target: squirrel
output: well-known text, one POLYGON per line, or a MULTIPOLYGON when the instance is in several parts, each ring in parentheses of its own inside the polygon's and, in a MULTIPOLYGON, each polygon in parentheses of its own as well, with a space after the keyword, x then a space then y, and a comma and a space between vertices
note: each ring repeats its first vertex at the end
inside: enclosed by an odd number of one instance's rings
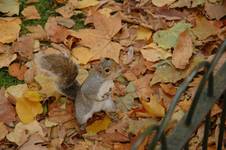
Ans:
POLYGON ((101 111, 109 112, 113 112, 117 109, 112 99, 111 91, 114 84, 113 79, 117 77, 118 73, 120 72, 119 66, 114 60, 107 58, 102 59, 96 68, 95 68, 90 71, 88 76, 81 86, 76 80, 78 73, 78 66, 72 61, 70 57, 62 54, 45 54, 38 52, 41 54, 37 54, 37 58, 35 58, 35 62, 40 69, 55 77, 56 79, 54 80, 59 91, 63 95, 75 100, 75 116, 79 124, 83 125, 92 117, 94 113, 101 111))

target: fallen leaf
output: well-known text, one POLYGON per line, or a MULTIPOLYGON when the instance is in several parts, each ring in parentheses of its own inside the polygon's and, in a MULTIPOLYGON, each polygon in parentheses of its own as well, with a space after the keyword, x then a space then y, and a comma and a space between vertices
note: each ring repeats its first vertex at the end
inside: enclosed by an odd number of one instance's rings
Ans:
POLYGON ((172 56, 171 53, 170 53, 163 49, 158 47, 155 43, 150 43, 152 44, 147 45, 141 49, 141 52, 144 58, 149 61, 154 62, 161 60, 166 59, 172 56))
POLYGON ((211 110, 211 117, 212 117, 222 112, 222 109, 216 104, 215 103, 211 110))
POLYGON ((41 87, 40 93, 46 94, 47 97, 54 96, 60 95, 59 94, 59 93, 55 83, 51 77, 43 74, 37 74, 34 79, 35 79, 35 81, 39 83, 41 87))
POLYGON ((168 49, 176 46, 177 41, 180 33, 191 27, 191 24, 187 23, 184 22, 186 21, 182 21, 177 23, 172 27, 170 28, 165 30, 161 30, 154 33, 153 37, 153 41, 158 44, 158 46, 163 48, 164 49, 168 49))
POLYGON ((24 57, 28 59, 31 59, 32 58, 35 45, 34 45, 35 43, 33 38, 28 36, 24 36, 20 37, 15 43, 13 43, 12 49, 14 52, 18 52, 20 56, 24 57))
POLYGON ((9 95, 14 97, 16 99, 23 97, 23 94, 26 93, 24 92, 28 90, 27 84, 16 84, 18 85, 14 85, 7 88, 6 91, 9 95))
POLYGON ((30 135, 34 135, 32 134, 37 133, 43 137, 44 137, 43 129, 42 128, 40 125, 37 121, 34 121, 28 124, 24 124, 20 122, 17 124, 16 125, 13 131, 11 132, 6 136, 8 140, 15 143, 20 146, 21 145, 25 143, 30 135))
POLYGON ((47 34, 44 29, 43 29, 41 25, 36 25, 32 26, 29 26, 25 27, 27 28, 30 33, 31 31, 31 33, 26 34, 34 39, 39 40, 47 40, 47 34))
POLYGON ((73 101, 69 101, 65 98, 60 98, 59 100, 54 102, 49 105, 48 106, 48 110, 49 110, 48 115, 48 117, 49 115, 48 120, 52 122, 61 124, 70 121, 68 120, 73 120, 75 118, 74 115, 74 106, 72 102, 73 101))
POLYGON ((130 93, 129 93, 124 96, 118 97, 116 101, 116 105, 118 109, 122 112, 128 112, 134 105, 134 98, 137 97, 136 93, 134 92, 130 93))
POLYGON ((99 59, 103 57, 111 58, 115 60, 117 62, 119 62, 119 54, 122 47, 119 43, 111 41, 111 40, 116 33, 118 33, 121 28, 121 19, 117 16, 115 16, 107 17, 97 12, 96 12, 89 18, 89 22, 93 22, 95 27, 95 29, 84 29, 77 31, 79 32, 72 31, 71 35, 81 39, 80 44, 90 48, 93 54, 93 57, 89 60, 94 60, 99 59), (114 26, 114 28, 111 27, 114 26))
POLYGON ((18 15, 19 13, 19 1, 17 0, 1 0, 0 7, 0 12, 5 13, 5 15, 9 16, 18 15))
POLYGON ((48 118, 46 118, 45 121, 45 123, 44 123, 46 127, 50 127, 50 128, 58 125, 59 124, 48 120, 48 118))
POLYGON ((26 143, 23 144, 20 148, 20 150, 32 150, 30 149, 35 150, 48 150, 47 145, 46 147, 45 142, 48 140, 45 140, 42 136, 37 133, 36 133, 32 135, 31 135, 26 143))
POLYGON ((164 64, 158 67, 157 68, 152 79, 150 83, 151 86, 155 84, 160 82, 163 83, 175 83, 180 80, 184 78, 185 77, 185 73, 183 71, 177 70, 172 66, 168 64, 164 64))
POLYGON ((58 24, 55 17, 49 17, 45 25, 45 30, 47 34, 51 41, 56 42, 54 43, 58 43, 63 42, 70 33, 65 27, 58 25, 58 24))
POLYGON ((0 42, 3 43, 10 43, 15 41, 19 36, 19 34, 21 27, 20 28, 21 20, 18 18, 1 18, 0 21, 0 42))
POLYGON ((164 92, 169 95, 172 96, 174 96, 175 95, 177 90, 176 87, 171 84, 160 84, 161 89, 162 87, 163 92, 164 92))
POLYGON ((5 138, 9 131, 8 130, 6 126, 6 124, 5 126, 3 122, 0 122, 0 141, 1 141, 5 138))
POLYGON ((36 115, 40 114, 44 111, 43 110, 42 106, 40 102, 29 101, 28 99, 24 98, 19 98, 18 100, 17 98, 16 105, 16 111, 21 121, 22 122, 26 124, 31 122, 35 120, 36 115))
POLYGON ((56 17, 56 20, 58 24, 68 28, 72 28, 75 24, 75 23, 72 19, 61 17, 56 17))
POLYGON ((175 7, 181 8, 184 7, 191 8, 198 7, 196 6, 203 5, 205 2, 205 0, 179 0, 169 6, 172 8, 176 8, 175 7))
POLYGON ((150 98, 152 95, 153 91, 150 86, 149 83, 152 77, 152 75, 151 74, 147 74, 142 77, 134 81, 134 84, 136 88, 136 92, 139 97, 150 98))
POLYGON ((82 1, 78 1, 78 3, 77 7, 74 8, 83 9, 91 6, 95 6, 98 5, 100 1, 96 0, 80 0, 82 1))
POLYGON ((160 65, 157 65, 157 68, 152 79, 150 83, 151 86, 155 84, 160 82, 163 83, 175 83, 180 80, 186 77, 192 70, 197 64, 204 60, 203 56, 201 55, 195 55, 191 60, 191 62, 189 66, 186 70, 179 70, 177 69, 173 66, 167 63, 166 62, 160 65))
POLYGON ((21 11, 22 15, 26 18, 24 19, 40 19, 41 18, 35 6, 33 5, 29 6, 26 6, 28 7, 24 8, 22 12, 21 11))
POLYGON ((0 54, 0 68, 4 67, 8 67, 11 63, 12 62, 17 58, 17 55, 16 54, 8 53, 2 53, 4 54, 0 54))
POLYGON ((16 120, 16 114, 15 109, 5 96, 5 91, 2 89, 0 89, 0 122, 7 123, 9 123, 16 120))
POLYGON ((212 23, 206 19, 204 18, 206 17, 197 17, 196 22, 196 26, 190 30, 198 37, 199 40, 204 40, 210 36, 215 35, 217 34, 218 28, 212 23))
POLYGON ((166 5, 169 5, 176 1, 177 0, 152 0, 152 2, 155 6, 160 7, 162 7, 166 5))
POLYGON ((76 79, 79 83, 81 86, 82 84, 88 76, 89 74, 90 73, 86 70, 81 68, 79 68, 79 72, 76 78, 76 79))
POLYGON ((206 1, 205 4, 205 8, 206 14, 209 18, 210 19, 215 19, 219 20, 226 15, 226 2, 219 3, 215 3, 213 4, 208 1, 206 1))
POLYGON ((178 106, 180 106, 183 111, 186 112, 189 110, 192 102, 191 100, 182 100, 184 101, 180 101, 178 104, 178 106))
POLYGON ((189 32, 185 31, 181 33, 180 33, 176 46, 173 52, 172 58, 172 62, 175 67, 179 69, 185 69, 185 68, 189 63, 190 58, 191 58, 193 52, 193 48, 192 39, 189 34, 189 32))
POLYGON ((107 129, 111 123, 111 121, 109 117, 107 116, 106 116, 101 120, 97 120, 90 125, 89 125, 86 127, 87 135, 96 135, 98 132, 103 131, 107 129))
POLYGON ((128 122, 129 126, 127 130, 128 132, 133 134, 136 135, 141 132, 145 130, 145 128, 146 128, 152 125, 156 125, 157 121, 153 119, 149 118, 144 118, 146 119, 142 118, 140 118, 136 120, 129 119, 128 122))
POLYGON ((21 65, 18 63, 15 63, 11 64, 8 68, 9 75, 13 76, 14 77, 15 77, 20 80, 24 80, 24 75, 27 70, 27 67, 23 65, 21 65))
POLYGON ((65 18, 69 18, 73 16, 74 14, 74 10, 73 12, 74 8, 70 3, 67 3, 67 4, 61 7, 56 9, 55 11, 61 15, 65 18))
POLYGON ((39 102, 43 99, 42 98, 41 94, 37 91, 28 90, 24 92, 23 97, 28 100, 34 102, 39 102))
POLYGON ((140 100, 143 106, 148 113, 151 117, 163 117, 165 114, 165 110, 163 106, 159 103, 156 96, 152 96, 149 101, 146 100, 142 98, 140 100))
POLYGON ((101 8, 103 9, 99 9, 98 12, 106 16, 106 17, 110 17, 112 12, 114 11, 110 8, 101 8))
POLYGON ((77 47, 73 49, 72 50, 72 56, 76 58, 77 59, 79 64, 87 64, 93 56, 93 55, 92 51, 88 48, 84 47, 77 47))
POLYGON ((139 26, 137 30, 136 36, 136 40, 146 40, 146 41, 150 39, 152 34, 152 31, 150 29, 139 26))

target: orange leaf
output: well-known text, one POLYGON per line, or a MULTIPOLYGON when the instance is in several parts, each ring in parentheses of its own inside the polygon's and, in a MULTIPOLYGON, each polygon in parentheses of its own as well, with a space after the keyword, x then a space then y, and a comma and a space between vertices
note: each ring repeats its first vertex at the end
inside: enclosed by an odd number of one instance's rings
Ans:
POLYGON ((14 63, 10 65, 8 69, 8 71, 10 75, 15 77, 20 80, 24 80, 24 75, 27 70, 27 67, 26 66, 22 66, 18 63, 14 63))

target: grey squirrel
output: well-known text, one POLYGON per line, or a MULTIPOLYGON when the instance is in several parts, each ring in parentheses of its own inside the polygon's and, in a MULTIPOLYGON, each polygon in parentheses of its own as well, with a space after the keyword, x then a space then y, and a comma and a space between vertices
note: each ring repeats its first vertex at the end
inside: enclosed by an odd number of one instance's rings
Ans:
POLYGON ((99 64, 96 68, 91 70, 87 78, 81 86, 76 80, 76 76, 78 75, 78 66, 68 57, 64 55, 60 54, 47 54, 39 53, 36 59, 36 63, 41 69, 50 74, 56 77, 56 82, 57 87, 62 94, 71 98, 75 100, 75 113, 77 121, 81 125, 85 124, 88 120, 94 113, 102 110, 106 112, 114 112, 116 108, 114 102, 112 101, 111 90, 114 84, 113 80, 117 75, 119 71, 119 67, 116 62, 111 59, 106 58, 101 60, 99 64))

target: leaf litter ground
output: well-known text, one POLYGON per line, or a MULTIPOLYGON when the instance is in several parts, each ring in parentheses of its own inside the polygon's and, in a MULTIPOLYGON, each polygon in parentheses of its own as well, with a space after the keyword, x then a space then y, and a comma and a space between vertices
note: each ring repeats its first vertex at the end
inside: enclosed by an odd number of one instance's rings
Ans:
MULTIPOLYGON (((201 0, 153 0, 149 1, 145 0, 136 1, 130 0, 78 0, 2 0, 0 7, 1 16, 0 21, 0 129, 0 149, 36 149, 40 150, 45 149, 129 149, 143 130, 150 125, 158 124, 164 116, 179 85, 189 74, 193 67, 203 60, 212 60, 217 48, 226 37, 226 2, 221 0, 213 0, 209 1, 201 0), (40 51, 53 52, 61 52, 71 55, 72 59, 80 65, 79 74, 77 78, 80 84, 85 80, 92 65, 104 57, 112 58, 122 67, 123 71, 114 83, 113 98, 118 110, 112 114, 107 114, 103 112, 96 113, 89 121, 85 129, 81 131, 74 116, 73 102, 59 93, 50 77, 41 74, 35 69, 34 54, 40 51)), ((172 130, 175 123, 179 121, 188 109, 202 75, 202 70, 193 81, 177 106, 168 128, 168 134, 172 130)), ((212 117, 212 128, 209 137, 208 149, 216 149, 217 138, 215 138, 219 131, 219 115, 222 110, 220 102, 215 104, 211 113, 212 117)), ((192 138, 189 146, 192 150, 200 148, 202 142, 203 126, 202 124, 192 138)), ((138 148, 144 150, 152 137, 148 137, 138 148)), ((218 66, 226 62, 224 55, 218 66)))

